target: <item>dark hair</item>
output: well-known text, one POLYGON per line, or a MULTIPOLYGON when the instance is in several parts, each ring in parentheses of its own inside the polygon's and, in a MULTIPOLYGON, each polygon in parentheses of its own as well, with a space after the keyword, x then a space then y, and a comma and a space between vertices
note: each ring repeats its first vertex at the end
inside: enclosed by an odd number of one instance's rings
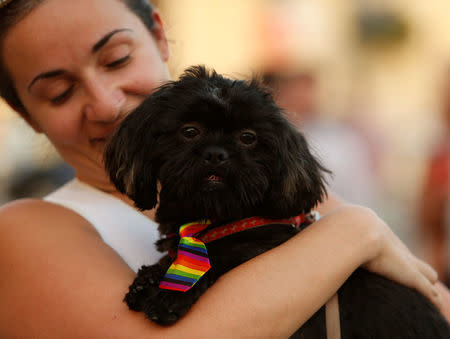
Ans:
MULTIPOLYGON (((2 53, 4 36, 12 27, 32 11, 46 0, 12 0, 11 2, 0 9, 0 56, 2 53)), ((16 108, 25 110, 18 96, 13 84, 10 76, 7 71, 3 60, 0 57, 0 98, 4 99, 9 103, 16 108)), ((144 24, 150 32, 154 27, 154 23, 152 15, 153 7, 151 3, 147 0, 118 0, 125 4, 144 24)))

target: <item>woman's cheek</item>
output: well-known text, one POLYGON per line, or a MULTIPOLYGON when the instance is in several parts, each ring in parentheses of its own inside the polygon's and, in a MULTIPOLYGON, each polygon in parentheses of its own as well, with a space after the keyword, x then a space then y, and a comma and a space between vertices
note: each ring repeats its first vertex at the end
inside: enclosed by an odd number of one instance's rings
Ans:
POLYGON ((142 59, 147 61, 136 62, 133 68, 132 74, 134 79, 135 89, 137 92, 142 93, 148 95, 154 91, 158 87, 164 83, 170 80, 169 74, 165 64, 158 57, 156 60, 150 58, 146 59, 142 59))
POLYGON ((80 115, 70 114, 66 112, 62 111, 63 112, 57 112, 54 116, 50 117, 47 121, 42 124, 47 127, 43 130, 47 136, 53 143, 57 144, 68 145, 83 142, 83 137, 86 138, 85 142, 88 142, 88 136, 82 132, 86 130, 86 128, 83 128, 83 119, 81 113, 80 115))

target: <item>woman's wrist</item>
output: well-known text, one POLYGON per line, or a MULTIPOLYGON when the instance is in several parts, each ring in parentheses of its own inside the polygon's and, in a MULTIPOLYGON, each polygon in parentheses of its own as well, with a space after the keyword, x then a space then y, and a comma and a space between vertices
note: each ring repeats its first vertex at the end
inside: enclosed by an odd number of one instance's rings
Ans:
POLYGON ((333 217, 341 228, 342 233, 346 232, 349 239, 353 244, 358 244, 360 249, 360 254, 358 258, 360 266, 372 260, 378 256, 382 248, 384 239, 383 237, 383 233, 388 226, 370 209, 362 206, 347 204, 335 208, 326 213, 322 218, 330 218, 330 222, 333 223, 333 217))
POLYGON ((343 220, 340 224, 354 236, 354 239, 362 244, 367 244, 362 249, 360 266, 376 257, 380 253, 383 240, 383 232, 389 228, 377 215, 374 211, 363 206, 350 204, 332 192, 328 192, 326 199, 317 206, 316 210, 324 217, 329 216, 343 220))

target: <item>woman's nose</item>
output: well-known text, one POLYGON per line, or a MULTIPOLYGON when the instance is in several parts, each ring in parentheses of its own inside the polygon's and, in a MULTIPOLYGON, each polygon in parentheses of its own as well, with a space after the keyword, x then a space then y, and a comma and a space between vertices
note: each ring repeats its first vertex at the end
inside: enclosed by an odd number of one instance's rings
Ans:
POLYGON ((119 88, 96 83, 89 86, 89 93, 87 102, 85 105, 84 110, 86 118, 91 121, 106 122, 114 122, 120 115, 125 102, 125 96, 122 90, 119 88))

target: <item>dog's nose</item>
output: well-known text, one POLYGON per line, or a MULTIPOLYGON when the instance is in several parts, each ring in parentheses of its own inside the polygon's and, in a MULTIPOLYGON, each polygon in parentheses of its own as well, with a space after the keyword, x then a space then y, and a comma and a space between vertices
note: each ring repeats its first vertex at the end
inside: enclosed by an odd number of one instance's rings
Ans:
POLYGON ((204 161, 208 164, 215 165, 220 165, 228 161, 229 156, 228 152, 224 149, 220 147, 210 147, 205 150, 203 157, 204 157, 204 161))

